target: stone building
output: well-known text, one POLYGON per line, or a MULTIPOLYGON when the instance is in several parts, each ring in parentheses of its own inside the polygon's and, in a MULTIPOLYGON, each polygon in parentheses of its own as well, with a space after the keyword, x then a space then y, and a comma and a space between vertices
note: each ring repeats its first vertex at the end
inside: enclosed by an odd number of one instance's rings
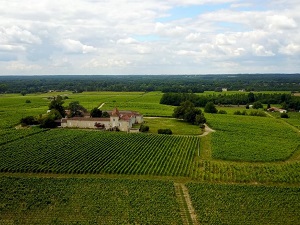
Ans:
POLYGON ((78 128, 88 128, 99 129, 112 130, 116 129, 117 130, 129 132, 132 128, 133 124, 139 124, 143 123, 143 115, 139 114, 138 112, 132 111, 119 111, 116 107, 115 109, 111 111, 107 111, 111 117, 107 118, 93 118, 85 116, 86 117, 81 117, 65 118, 61 120, 61 127, 78 128))

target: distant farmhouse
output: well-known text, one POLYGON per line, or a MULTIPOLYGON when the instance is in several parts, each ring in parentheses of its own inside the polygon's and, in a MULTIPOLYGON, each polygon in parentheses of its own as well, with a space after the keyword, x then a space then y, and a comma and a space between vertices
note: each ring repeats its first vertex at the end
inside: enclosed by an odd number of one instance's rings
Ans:
POLYGON ((111 116, 108 118, 92 118, 86 115, 87 116, 82 117, 64 118, 61 120, 61 127, 66 128, 66 127, 71 128, 89 128, 109 130, 117 130, 129 132, 135 131, 136 130, 132 129, 133 124, 140 124, 144 122, 143 117, 144 116, 138 113, 139 112, 131 111, 119 111, 116 107, 115 109, 111 111, 107 111, 107 113, 111 116))

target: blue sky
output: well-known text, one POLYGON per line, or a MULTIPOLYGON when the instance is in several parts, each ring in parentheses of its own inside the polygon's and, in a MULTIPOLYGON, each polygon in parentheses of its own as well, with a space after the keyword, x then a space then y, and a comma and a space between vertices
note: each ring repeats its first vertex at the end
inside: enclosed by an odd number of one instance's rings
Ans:
POLYGON ((299 73, 300 45, 300 5, 297 0, 268 0, 264 1, 220 0, 167 0, 163 1, 157 0, 140 1, 136 0, 66 0, 62 1, 38 0, 19 1, 15 0, 0 0, 0 75, 84 74, 207 74, 230 73, 299 73))

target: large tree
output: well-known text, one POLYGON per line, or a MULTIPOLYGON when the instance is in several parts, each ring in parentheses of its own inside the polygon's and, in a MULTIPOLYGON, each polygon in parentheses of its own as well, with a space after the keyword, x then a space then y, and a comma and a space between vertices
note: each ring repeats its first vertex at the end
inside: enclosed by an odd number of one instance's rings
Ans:
POLYGON ((56 98, 55 96, 54 99, 50 102, 49 106, 49 110, 53 110, 53 109, 58 111, 60 113, 61 117, 65 117, 66 113, 65 115, 65 110, 63 106, 64 102, 62 99, 62 98, 59 94, 56 98))
MULTIPOLYGON (((180 106, 176 107, 174 110, 173 116, 176 118, 183 119, 183 120, 193 124, 199 124, 196 120, 197 115, 202 115, 201 120, 202 121, 206 120, 201 110, 196 108, 195 107, 193 103, 189 101, 185 101, 180 104, 180 106)), ((200 121, 199 119, 197 120, 200 121)), ((197 117, 199 118, 199 116, 197 117)))
POLYGON ((69 104, 68 108, 70 111, 70 116, 73 117, 82 117, 85 111, 86 113, 87 111, 83 106, 79 104, 79 101, 75 101, 70 103, 69 104))
POLYGON ((96 107, 92 109, 90 113, 90 117, 94 117, 92 118, 97 117, 101 117, 102 115, 102 111, 96 107))
POLYGON ((213 102, 209 102, 205 105, 204 112, 209 113, 217 113, 218 111, 215 106, 213 102))

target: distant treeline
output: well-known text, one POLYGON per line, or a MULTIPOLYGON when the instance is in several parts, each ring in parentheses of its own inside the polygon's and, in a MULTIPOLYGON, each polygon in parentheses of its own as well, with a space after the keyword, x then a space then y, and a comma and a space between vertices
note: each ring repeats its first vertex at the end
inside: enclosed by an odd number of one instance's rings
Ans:
POLYGON ((300 91, 300 74, 241 74, 239 75, 128 75, 124 76, 118 75, 111 76, 105 75, 101 75, 93 76, 89 75, 85 76, 70 75, 42 76, 0 76, 0 93, 19 93, 24 92, 28 93, 47 92, 50 90, 82 92, 83 91, 142 91, 144 92, 157 91, 177 93, 200 93, 204 91, 221 91, 223 87, 229 90, 262 91, 300 91))
POLYGON ((253 93, 251 92, 247 94, 232 94, 228 95, 224 94, 200 95, 195 94, 191 93, 164 93, 160 101, 160 104, 164 104, 168 105, 179 106, 181 102, 187 101, 191 101, 196 107, 203 107, 209 102, 213 102, 214 104, 229 105, 247 105, 251 104, 255 102, 260 102, 264 104, 281 104, 283 108, 289 109, 300 110, 300 98, 293 96, 290 94, 285 94, 275 93, 271 94, 259 93, 253 93))

